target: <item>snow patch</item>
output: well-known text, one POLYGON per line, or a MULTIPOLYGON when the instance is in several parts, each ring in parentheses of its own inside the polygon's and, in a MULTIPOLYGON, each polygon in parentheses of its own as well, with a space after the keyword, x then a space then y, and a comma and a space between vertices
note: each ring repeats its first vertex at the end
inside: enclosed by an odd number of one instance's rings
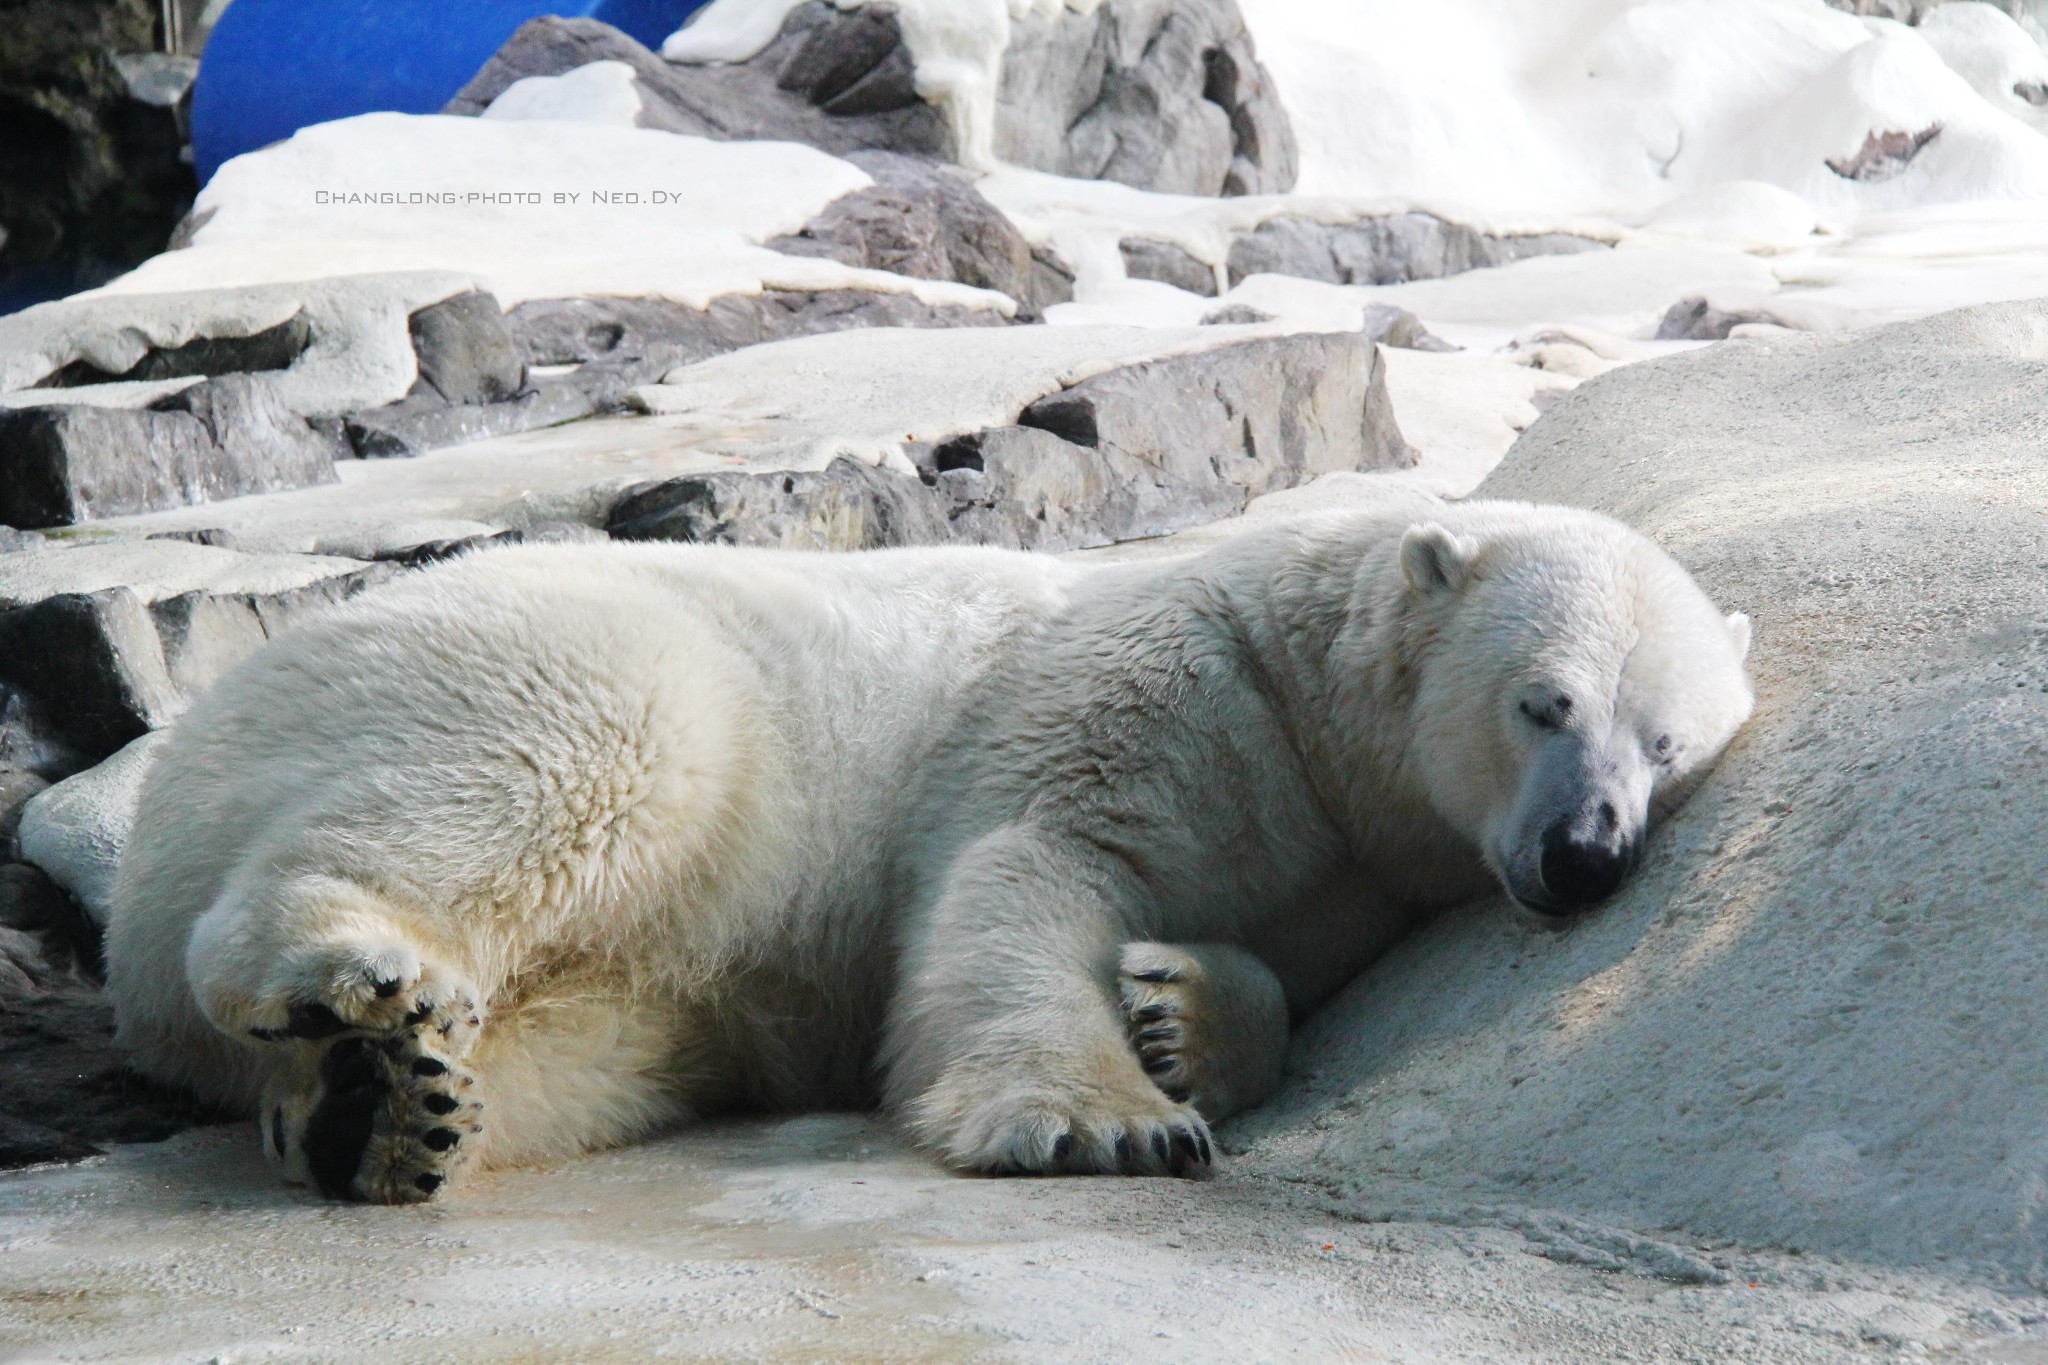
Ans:
POLYGON ((557 76, 524 77, 506 88, 480 115, 485 119, 554 120, 635 126, 643 107, 632 67, 620 61, 597 61, 557 76))

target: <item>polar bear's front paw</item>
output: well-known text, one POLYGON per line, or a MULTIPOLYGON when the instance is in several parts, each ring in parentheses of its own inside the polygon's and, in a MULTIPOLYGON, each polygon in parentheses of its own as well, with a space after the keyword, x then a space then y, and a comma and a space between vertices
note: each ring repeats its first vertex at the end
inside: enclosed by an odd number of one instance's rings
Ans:
POLYGON ((333 944, 310 952, 291 962, 276 985, 246 1009, 248 1035, 260 1041, 319 1040, 352 1031, 391 1037, 419 1034, 434 1036, 438 1050, 460 1057, 467 1052, 483 1022, 479 993, 461 974, 423 960, 406 944, 333 944))
MULTIPOLYGON (((1066 1087, 1027 1084, 1008 1087, 977 1104, 955 1106, 934 1098, 922 1106, 928 1115, 936 1108, 954 1109, 962 1116, 940 1140, 946 1156, 957 1167, 989 1174, 1104 1174, 1192 1176, 1204 1174, 1213 1163, 1213 1147, 1206 1122, 1188 1106, 1172 1101, 1134 1071, 1127 1084, 1114 1077, 1088 1078, 1066 1087)), ((965 1088, 941 1081, 940 1092, 965 1088)))
POLYGON ((379 1040, 350 1033, 319 1047, 308 1044, 296 1077, 287 1080, 266 1100, 262 1119, 266 1151, 294 1179, 311 1183, 329 1197, 376 1203, 418 1203, 438 1194, 474 1153, 483 1107, 475 1079, 454 1057, 435 1048, 439 1033, 413 1029, 379 1040))

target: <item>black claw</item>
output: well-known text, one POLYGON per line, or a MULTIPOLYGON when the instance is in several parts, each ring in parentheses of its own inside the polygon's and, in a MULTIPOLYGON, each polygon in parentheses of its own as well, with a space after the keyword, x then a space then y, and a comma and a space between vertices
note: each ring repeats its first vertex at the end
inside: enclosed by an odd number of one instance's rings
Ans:
POLYGON ((1133 1145, 1128 1134, 1120 1133, 1115 1140, 1114 1147, 1115 1158, 1119 1169, 1129 1169, 1134 1159, 1133 1145))
POLYGON ((248 1030, 249 1036, 259 1041, 266 1042, 274 1042, 281 1041, 288 1036, 284 1030, 256 1027, 248 1030))
POLYGON ((459 1143, 461 1135, 453 1129, 443 1127, 430 1130, 422 1136, 421 1141, 429 1149, 436 1152, 445 1152, 453 1148, 459 1143))
POLYGON ((1177 972, 1170 968, 1155 968, 1131 973, 1133 979, 1144 982, 1158 984, 1173 983, 1179 979, 1177 972))
POLYGON ((431 1005, 422 1002, 405 1016, 403 1022, 408 1026, 416 1026, 422 1023, 430 1017, 433 1011, 431 1005))
POLYGON ((436 1058, 422 1056, 413 1061, 410 1068, 413 1075, 428 1078, 445 1075, 449 1069, 446 1063, 436 1058))
POLYGON ((1195 1133, 1190 1129, 1176 1126, 1172 1131, 1173 1146, 1175 1153, 1174 1169, 1177 1171, 1189 1165, 1203 1164, 1204 1159, 1197 1143, 1195 1133))
POLYGON ((1052 1156, 1054 1163, 1065 1163, 1071 1155, 1074 1143, 1072 1132, 1063 1132, 1054 1142, 1052 1156))
POLYGON ((444 1182, 444 1177, 437 1174, 428 1173, 417 1176, 413 1182, 416 1188, 427 1194, 433 1194, 444 1182))
POLYGON ((1169 1042, 1177 1038, 1179 1031, 1179 1025, 1169 1023, 1143 1029, 1137 1036, 1140 1043, 1169 1042))
POLYGON ((442 1094, 433 1094, 426 1097, 422 1102, 424 1108, 429 1112, 436 1115, 445 1115, 453 1112, 459 1107, 459 1103, 453 1096, 442 1094))
POLYGON ((1156 1130, 1151 1134, 1151 1146, 1155 1159, 1162 1165, 1168 1164, 1170 1160, 1170 1155, 1167 1135, 1164 1131, 1156 1130))
POLYGON ((272 1119, 272 1142, 276 1155, 280 1158, 286 1157, 286 1142, 283 1111, 281 1105, 274 1108, 272 1119))
POLYGON ((1214 1165, 1214 1158, 1213 1151, 1209 1137, 1206 1133, 1197 1132, 1196 1136, 1199 1145, 1202 1162, 1206 1165, 1214 1165))
POLYGON ((388 980, 377 980, 373 982, 373 990, 376 996, 381 999, 388 999, 397 994, 401 984, 396 978, 388 980))
POLYGON ((1143 1061, 1143 1069, 1150 1075, 1157 1076, 1174 1070, 1178 1063, 1176 1057, 1168 1056, 1148 1058, 1143 1061))
POLYGON ((1131 1012, 1131 1019, 1141 1023, 1148 1023, 1171 1017, 1176 1011, 1172 1005, 1165 1003, 1153 1003, 1141 1007, 1131 1012))

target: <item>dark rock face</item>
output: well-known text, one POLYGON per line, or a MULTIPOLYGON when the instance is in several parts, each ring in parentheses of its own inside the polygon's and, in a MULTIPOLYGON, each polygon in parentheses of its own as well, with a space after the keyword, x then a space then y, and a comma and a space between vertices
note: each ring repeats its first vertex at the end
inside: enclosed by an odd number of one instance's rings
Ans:
POLYGON ((129 1072, 115 1047, 113 1010, 97 983, 100 968, 98 932, 77 906, 36 869, 23 864, 0 864, 0 1169, 98 1155, 103 1144, 159 1141, 197 1124, 226 1121, 181 1095, 161 1089, 129 1072))
POLYGON ((876 180, 874 187, 842 197, 798 233, 772 239, 764 245, 783 254, 824 257, 852 266, 882 270, 921 279, 956 282, 1011 295, 1027 319, 1040 315, 1047 306, 1072 299, 1072 277, 1044 252, 1036 253, 1011 222, 974 188, 972 178, 955 167, 886 151, 862 151, 846 157, 876 180))
POLYGON ((995 139, 996 155, 1005 161, 1076 178, 1112 180, 1149 190, 1209 196, 1278 193, 1292 188, 1297 174, 1297 145, 1270 77, 1260 65, 1234 0, 1188 0, 1166 7, 1133 0, 1108 0, 1088 16, 1064 11, 1054 18, 1031 17, 1014 22, 999 89, 995 139))
POLYGON ((1070 549, 1168 533, 1239 512, 1250 499, 1332 471, 1398 468, 1415 462, 1394 421, 1376 349, 1363 335, 1304 335, 1259 339, 1208 352, 1130 366, 1091 378, 1028 406, 1011 425, 963 435, 919 451, 919 480, 841 457, 819 473, 717 473, 670 480, 633 490, 615 505, 608 528, 615 537, 824 549, 853 549, 954 542, 1047 550, 1070 549))
POLYGON ((495 403, 519 393, 525 382, 525 367, 495 296, 474 290, 423 308, 410 316, 409 330, 422 378, 446 403, 453 405, 495 403))
POLYGON ((199 338, 180 347, 150 350, 135 366, 120 374, 106 372, 86 361, 74 361, 51 374, 34 387, 45 388, 77 387, 112 382, 152 381, 198 376, 210 377, 289 369, 311 342, 311 327, 301 313, 274 328, 245 337, 199 338))
POLYGON ((1294 217, 1278 217, 1234 238, 1226 265, 1232 286, 1251 274, 1276 273, 1346 285, 1388 284, 1443 277, 1477 268, 1494 267, 1537 256, 1607 249, 1604 243, 1570 234, 1492 235, 1421 212, 1363 218, 1350 224, 1329 225, 1294 217))
POLYGON ((155 52, 160 9, 155 0, 11 0, 0 19, 0 262, 0 307, 18 289, 43 297, 97 285, 161 250, 198 189, 193 170, 179 159, 185 141, 191 64, 172 59, 124 56, 155 52))
POLYGON ((121 409, 62 404, 0 412, 0 523, 27 528, 59 526, 100 518, 334 481, 333 448, 306 421, 287 410, 260 376, 230 375, 204 381, 161 401, 155 409, 121 409))
POLYGON ((62 594, 0 610, 0 740, 0 779, 8 769, 36 772, 49 781, 90 766, 173 718, 187 698, 211 683, 226 668, 309 611, 343 599, 396 571, 396 566, 378 565, 271 595, 189 593, 146 605, 132 589, 120 587, 84 594, 62 594))
POLYGON ((1656 340, 1725 340, 1736 326, 1753 323, 1781 324, 1779 318, 1763 308, 1745 308, 1723 309, 1704 296, 1691 296, 1673 304, 1661 320, 1656 335, 1656 340))
POLYGON ((1180 247, 1171 243, 1145 238, 1126 238, 1119 244, 1128 278, 1161 282, 1203 297, 1215 297, 1218 291, 1215 273, 1209 266, 1180 247))
MULTIPOLYGON (((1296 144, 1269 77, 1258 63, 1234 0, 1187 0, 1170 7, 1110 0, 1091 14, 1015 21, 1000 80, 994 133, 996 155, 1015 164, 1081 178, 1111 179, 1146 189, 1205 195, 1281 192, 1292 187, 1296 172, 1296 144)), ((868 148, 957 161, 953 133, 937 110, 916 96, 913 66, 892 6, 877 3, 846 11, 814 0, 793 10, 776 40, 748 62, 719 66, 669 64, 621 33, 593 20, 538 19, 523 27, 445 110, 474 116, 520 77, 560 74, 595 60, 619 60, 633 67, 643 103, 641 125, 717 138, 793 140, 840 155, 868 148)))
POLYGON ((643 103, 641 126, 722 139, 794 140, 837 154, 871 147, 945 159, 953 155, 952 137, 941 114, 916 96, 894 12, 879 6, 844 12, 819 0, 794 10, 777 39, 749 63, 713 67, 673 66, 615 28, 590 19, 540 18, 525 24, 444 110, 451 114, 476 115, 516 80, 529 76, 557 75, 594 61, 619 60, 633 67, 643 103))

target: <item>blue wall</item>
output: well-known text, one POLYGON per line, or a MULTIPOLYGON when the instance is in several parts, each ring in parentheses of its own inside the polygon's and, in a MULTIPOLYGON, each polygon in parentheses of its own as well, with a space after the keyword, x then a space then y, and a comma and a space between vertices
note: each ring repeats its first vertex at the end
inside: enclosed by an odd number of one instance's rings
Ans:
POLYGON ((381 110, 428 114, 443 108, 524 21, 546 14, 599 18, 654 48, 705 0, 379 0, 234 0, 208 40, 193 98, 192 131, 195 160, 203 184, 225 160, 282 139, 310 124, 381 110))

